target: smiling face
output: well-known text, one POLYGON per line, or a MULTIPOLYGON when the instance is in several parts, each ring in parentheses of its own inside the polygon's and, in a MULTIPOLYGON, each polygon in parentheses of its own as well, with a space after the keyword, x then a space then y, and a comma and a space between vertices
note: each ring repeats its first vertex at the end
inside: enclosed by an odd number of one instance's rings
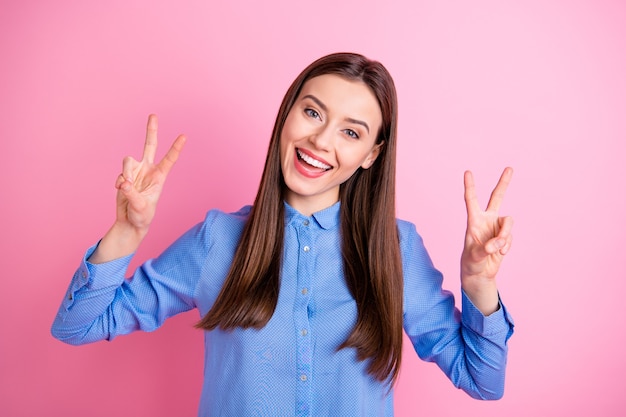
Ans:
POLYGON ((287 203, 306 216, 330 206, 339 200, 339 186, 348 179, 360 168, 367 169, 373 164, 379 153, 381 144, 375 144, 382 122, 382 116, 380 107, 374 94, 366 84, 360 81, 351 81, 336 75, 326 74, 311 79, 306 82, 286 118, 280 139, 280 153, 282 173, 287 187, 285 196, 287 203))

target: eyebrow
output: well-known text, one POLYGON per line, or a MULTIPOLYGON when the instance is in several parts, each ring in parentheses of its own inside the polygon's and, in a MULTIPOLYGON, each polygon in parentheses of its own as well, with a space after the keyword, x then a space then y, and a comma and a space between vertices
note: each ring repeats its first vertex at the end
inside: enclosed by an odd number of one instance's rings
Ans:
MULTIPOLYGON (((308 98, 309 99, 315 102, 323 111, 327 112, 328 110, 327 106, 316 97, 310 94, 303 96, 302 98, 303 100, 308 98)), ((364 126, 368 133, 369 134, 370 132, 368 124, 365 122, 357 119, 351 118, 346 118, 345 120, 351 123, 358 124, 364 126)))

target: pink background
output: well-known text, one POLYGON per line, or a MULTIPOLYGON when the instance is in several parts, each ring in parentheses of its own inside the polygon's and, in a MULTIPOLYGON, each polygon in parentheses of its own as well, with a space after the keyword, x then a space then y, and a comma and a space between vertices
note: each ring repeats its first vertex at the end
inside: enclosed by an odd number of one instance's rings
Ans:
POLYGON ((265 1, 259 2, 159 1, 1 1, 0 6, 0 125, 1 151, 0 250, 3 286, 0 295, 0 416, 195 416, 202 378, 202 335, 191 327, 198 317, 196 311, 174 318, 153 334, 137 333, 114 341, 75 348, 52 339, 48 330, 72 274, 86 248, 105 232, 114 219, 114 182, 125 155, 141 156, 146 116, 153 111, 160 116, 161 154, 178 133, 187 133, 189 141, 166 186, 154 227, 135 261, 155 255, 214 206, 230 211, 250 202, 256 190, 273 121, 285 88, 305 65, 325 53, 354 50, 382 61, 394 76, 400 96, 398 215, 416 223, 437 266, 446 274, 445 286, 458 293, 458 263, 465 223, 462 170, 473 169, 484 202, 504 166, 511 165, 516 171, 502 211, 516 218, 514 246, 498 277, 501 293, 517 322, 516 334, 511 341, 506 393, 500 402, 478 402, 457 391, 434 365, 421 362, 408 346, 396 398, 396 416, 617 416, 626 414, 624 336, 626 330, 624 252, 626 200, 626 3, 619 1, 343 1, 265 1))

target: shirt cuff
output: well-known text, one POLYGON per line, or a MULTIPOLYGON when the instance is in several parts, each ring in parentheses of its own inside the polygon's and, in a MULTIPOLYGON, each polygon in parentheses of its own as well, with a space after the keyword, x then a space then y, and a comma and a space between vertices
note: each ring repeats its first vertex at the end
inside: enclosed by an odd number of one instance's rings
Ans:
POLYGON ((513 320, 503 303, 499 297, 499 306, 498 310, 486 317, 472 302, 462 289, 462 321, 464 325, 476 333, 483 336, 497 335, 504 333, 508 333, 506 339, 510 338, 514 324, 513 320))
POLYGON ((98 246, 98 243, 89 248, 85 254, 77 272, 78 278, 88 289, 92 290, 105 288, 113 286, 117 287, 124 282, 126 272, 134 253, 121 258, 102 263, 96 264, 90 263, 88 260, 98 246))
POLYGON ((69 310, 75 301, 76 295, 79 291, 90 290, 95 290, 110 287, 117 287, 121 285, 125 278, 125 273, 132 258, 132 254, 112 261, 100 264, 93 264, 87 261, 97 247, 97 243, 87 250, 79 266, 74 275, 62 304, 65 311, 69 310))

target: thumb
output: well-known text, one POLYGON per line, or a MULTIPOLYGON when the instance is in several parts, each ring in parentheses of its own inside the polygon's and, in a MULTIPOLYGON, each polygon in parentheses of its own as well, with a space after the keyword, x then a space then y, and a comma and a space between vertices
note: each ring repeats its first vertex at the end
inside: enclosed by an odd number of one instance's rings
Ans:
POLYGON ((136 209, 141 209, 144 204, 144 200, 134 185, 133 181, 126 180, 121 184, 119 189, 121 193, 125 198, 130 206, 136 209))
POLYGON ((486 242, 484 246, 484 251, 486 255, 490 255, 500 251, 506 244, 506 239, 505 239, 501 237, 495 237, 486 242))

